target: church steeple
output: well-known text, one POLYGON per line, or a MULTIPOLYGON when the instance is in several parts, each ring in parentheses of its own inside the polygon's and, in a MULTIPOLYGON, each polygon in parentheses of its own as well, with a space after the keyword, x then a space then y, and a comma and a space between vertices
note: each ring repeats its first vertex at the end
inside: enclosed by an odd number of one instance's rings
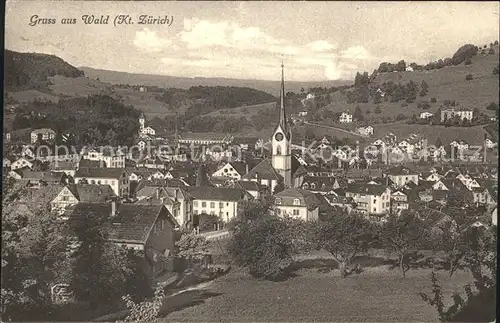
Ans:
POLYGON ((280 107, 279 122, 277 128, 280 127, 284 131, 286 136, 289 138, 289 130, 286 112, 285 107, 285 97, 284 76, 284 65, 282 61, 281 67, 282 71, 281 76, 280 100, 280 107))

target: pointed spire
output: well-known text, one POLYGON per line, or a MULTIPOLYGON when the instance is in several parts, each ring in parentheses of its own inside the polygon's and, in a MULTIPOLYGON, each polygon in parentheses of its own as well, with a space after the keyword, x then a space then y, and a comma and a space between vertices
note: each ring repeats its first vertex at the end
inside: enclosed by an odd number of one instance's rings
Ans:
POLYGON ((281 66, 282 72, 281 79, 280 100, 280 111, 279 124, 286 133, 287 136, 288 129, 287 118, 285 108, 285 97, 284 76, 284 68, 283 59, 282 62, 281 66))

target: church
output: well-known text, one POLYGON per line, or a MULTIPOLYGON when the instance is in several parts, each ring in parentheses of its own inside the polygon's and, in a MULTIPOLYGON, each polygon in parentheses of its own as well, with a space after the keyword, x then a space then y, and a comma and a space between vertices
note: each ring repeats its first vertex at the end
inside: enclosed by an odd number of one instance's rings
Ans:
POLYGON ((286 113, 285 100, 284 71, 284 66, 282 63, 280 97, 280 110, 278 122, 274 129, 271 141, 271 159, 267 158, 263 160, 241 178, 248 181, 255 181, 270 188, 271 192, 274 192, 276 186, 282 182, 284 189, 298 187, 306 170, 292 153, 292 133, 286 113))

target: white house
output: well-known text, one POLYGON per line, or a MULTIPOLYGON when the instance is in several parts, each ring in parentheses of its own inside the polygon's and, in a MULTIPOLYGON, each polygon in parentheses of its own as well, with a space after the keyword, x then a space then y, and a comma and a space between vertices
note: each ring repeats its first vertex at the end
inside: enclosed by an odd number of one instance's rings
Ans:
POLYGON ((473 112, 472 110, 464 109, 456 109, 452 108, 450 109, 445 109, 441 111, 441 122, 443 122, 452 118, 456 116, 457 116, 462 120, 472 120, 473 118, 473 112))
POLYGON ((201 213, 216 215, 224 222, 228 222, 237 216, 239 203, 250 200, 252 196, 243 189, 231 188, 203 187, 185 187, 186 191, 192 198, 193 214, 203 214, 201 213))
POLYGON ((356 205, 356 210, 366 214, 382 215, 387 214, 390 210, 391 191, 387 186, 372 184, 356 184, 349 186, 346 190, 346 198, 352 198, 356 205))
POLYGON ((425 112, 420 113, 420 117, 418 118, 422 119, 426 119, 433 116, 433 114, 429 112, 425 111, 425 112))
POLYGON ((369 126, 365 127, 361 127, 357 129, 357 132, 365 136, 369 136, 373 135, 373 132, 374 130, 372 126, 369 126))
POLYGON ((247 172, 247 170, 245 164, 236 162, 229 162, 225 164, 211 175, 213 177, 221 177, 230 178, 236 180, 240 180, 247 172))
POLYGON ((31 141, 31 143, 35 143, 39 140, 48 141, 46 140, 51 140, 55 139, 56 132, 54 130, 47 128, 42 128, 40 129, 36 129, 32 131, 30 135, 31 141))
POLYGON ((306 190, 294 188, 290 188, 274 195, 274 207, 277 214, 281 216, 289 216, 306 221, 314 221, 318 220, 319 214, 319 202, 314 193, 306 190))
POLYGON ((342 123, 352 123, 353 119, 353 115, 347 112, 342 112, 339 117, 339 122, 342 123))
POLYGON ((33 168, 33 163, 27 160, 26 158, 22 157, 12 162, 10 166, 11 170, 21 169, 22 168, 27 167, 31 169, 33 168))
POLYGON ((130 190, 130 186, 129 177, 125 169, 115 168, 79 168, 75 173, 74 180, 75 184, 87 182, 89 184, 110 185, 116 195, 121 197, 128 196, 130 190))
POLYGON ((153 136, 157 133, 156 132, 152 127, 148 126, 146 127, 145 127, 141 130, 141 134, 144 135, 148 135, 153 136))
POLYGON ((490 139, 491 138, 487 138, 485 141, 486 148, 491 149, 497 147, 498 144, 490 139))

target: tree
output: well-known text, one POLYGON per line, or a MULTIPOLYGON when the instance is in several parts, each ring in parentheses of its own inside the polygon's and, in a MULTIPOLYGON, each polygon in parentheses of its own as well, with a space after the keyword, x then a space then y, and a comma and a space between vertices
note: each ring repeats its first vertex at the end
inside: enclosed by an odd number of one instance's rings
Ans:
POLYGON ((424 81, 426 80, 422 80, 421 85, 421 89, 426 92, 428 91, 428 84, 424 81))
POLYGON ((466 77, 466 80, 472 80, 473 79, 473 75, 469 73, 466 77))
POLYGON ((492 70, 493 75, 498 75, 499 73, 499 66, 498 63, 496 67, 494 67, 493 72, 492 70))
POLYGON ((380 108, 381 107, 377 105, 374 111, 376 115, 377 114, 380 114, 382 112, 380 108))
POLYGON ((317 222, 313 224, 312 243, 318 249, 323 249, 329 252, 337 262, 339 266, 341 277, 345 277, 350 273, 349 266, 354 257, 367 251, 370 246, 375 240, 376 235, 372 225, 365 217, 357 214, 348 215, 344 214, 335 215, 331 214, 324 217, 317 222))
POLYGON ((404 278, 406 273, 411 267, 411 265, 421 257, 419 250, 424 246, 428 236, 428 232, 423 223, 415 214, 408 212, 403 214, 399 217, 391 216, 384 225, 380 233, 380 238, 385 249, 388 254, 395 254, 397 257, 399 266, 404 278))
POLYGON ((353 116, 353 117, 359 121, 363 121, 364 119, 364 117, 362 111, 359 106, 356 106, 353 116))
POLYGON ((441 322, 459 321, 463 322, 480 321, 487 322, 494 321, 496 314, 495 310, 496 278, 497 245, 496 238, 496 230, 489 230, 481 228, 472 228, 469 235, 468 247, 470 250, 463 259, 466 268, 470 270, 474 279, 474 287, 478 290, 474 294, 469 283, 464 287, 466 298, 456 292, 452 296, 453 303, 450 307, 445 308, 442 290, 435 272, 431 272, 432 291, 431 295, 420 293, 419 296, 427 303, 431 306, 436 308, 438 312, 438 317, 441 322))
POLYGON ((128 266, 127 254, 126 250, 108 241, 108 233, 103 226, 105 219, 90 211, 82 215, 81 219, 74 221, 72 231, 76 239, 78 246, 75 248, 74 255, 75 260, 72 269, 73 273, 70 286, 75 295, 78 300, 89 302, 91 307, 95 307, 99 304, 110 304, 117 300, 124 295, 124 287, 123 283, 131 272, 128 266))
POLYGON ((236 263, 243 267, 247 268, 252 276, 273 280, 279 280, 287 277, 293 260, 293 256, 299 252, 295 240, 300 239, 297 221, 287 217, 279 217, 268 211, 263 212, 265 213, 256 214, 252 212, 243 213, 233 220, 230 225, 232 234, 228 247, 228 251, 236 263))
POLYGON ((209 242, 205 237, 191 233, 183 233, 181 237, 175 244, 177 248, 177 256, 184 259, 189 260, 198 260, 203 258, 203 257, 208 251, 209 242))
POLYGON ((126 295, 122 297, 123 301, 125 302, 128 309, 129 313, 123 322, 131 322, 148 323, 155 322, 159 315, 165 297, 165 293, 163 288, 159 287, 155 290, 152 300, 145 300, 140 303, 135 302, 130 295, 126 295))
POLYGON ((499 107, 497 103, 493 102, 491 102, 486 108, 487 110, 496 111, 500 108, 499 107))
POLYGON ((464 63, 464 65, 471 65, 472 63, 471 59, 469 58, 467 58, 464 63))
POLYGON ((436 103, 437 101, 438 100, 434 97, 432 97, 430 101, 432 103, 436 103))

